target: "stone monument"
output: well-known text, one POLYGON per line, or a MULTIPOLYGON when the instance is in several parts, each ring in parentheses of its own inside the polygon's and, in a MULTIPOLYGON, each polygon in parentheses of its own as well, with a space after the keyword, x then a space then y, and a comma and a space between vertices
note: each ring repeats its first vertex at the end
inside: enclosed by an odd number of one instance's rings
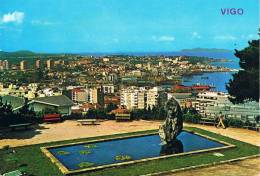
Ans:
POLYGON ((177 136, 181 133, 183 126, 183 117, 181 108, 179 104, 175 98, 170 98, 166 103, 164 107, 164 109, 166 113, 166 119, 163 124, 159 127, 159 135, 161 139, 162 143, 162 145, 170 144, 175 142, 177 136))

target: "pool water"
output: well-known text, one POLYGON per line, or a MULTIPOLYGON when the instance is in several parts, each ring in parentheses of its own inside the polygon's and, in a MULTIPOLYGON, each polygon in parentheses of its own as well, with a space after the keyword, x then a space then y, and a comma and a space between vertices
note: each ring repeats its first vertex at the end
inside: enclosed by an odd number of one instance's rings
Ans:
POLYGON ((111 164, 129 161, 128 159, 118 159, 118 156, 129 156, 131 160, 138 160, 142 159, 149 158, 178 153, 189 152, 198 150, 214 148, 218 147, 222 147, 225 145, 208 139, 198 135, 183 131, 177 138, 177 140, 173 144, 166 146, 167 145, 162 146, 159 135, 151 135, 131 138, 117 139, 109 141, 97 142, 89 145, 87 144, 81 144, 48 149, 62 164, 70 170, 75 170, 82 169, 82 165, 80 168, 80 163, 84 162, 91 163, 91 166, 98 166, 111 164))

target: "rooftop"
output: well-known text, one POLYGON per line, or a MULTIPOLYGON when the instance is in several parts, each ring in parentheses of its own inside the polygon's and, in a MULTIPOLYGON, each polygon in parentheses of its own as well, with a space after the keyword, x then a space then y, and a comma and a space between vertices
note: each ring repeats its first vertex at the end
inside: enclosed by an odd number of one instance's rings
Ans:
POLYGON ((5 103, 3 104, 7 103, 12 105, 13 110, 14 110, 22 106, 23 106, 23 105, 25 101, 23 98, 18 97, 9 95, 6 95, 2 97, 2 103, 5 103))
POLYGON ((40 103, 53 105, 56 106, 72 106, 73 104, 72 100, 70 100, 67 96, 63 95, 58 95, 60 96, 56 96, 42 97, 36 98, 31 101, 31 103, 36 102, 40 103))

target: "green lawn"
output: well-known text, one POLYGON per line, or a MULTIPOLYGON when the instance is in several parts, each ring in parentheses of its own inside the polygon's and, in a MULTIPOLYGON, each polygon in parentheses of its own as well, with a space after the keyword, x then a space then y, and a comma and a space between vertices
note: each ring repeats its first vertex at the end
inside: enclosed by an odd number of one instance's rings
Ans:
MULTIPOLYGON (((215 162, 253 155, 260 154, 259 147, 229 138, 212 133, 207 131, 195 128, 190 127, 185 129, 190 130, 236 145, 238 147, 221 151, 220 152, 225 155, 222 157, 215 157, 212 153, 197 154, 186 156, 171 157, 171 158, 156 160, 115 168, 110 168, 94 172, 79 174, 78 175, 98 176, 102 175, 109 176, 121 175, 120 176, 138 175, 156 172, 169 170, 195 165, 205 164, 215 162)), ((63 175, 59 170, 56 165, 51 162, 49 158, 48 158, 41 152, 40 147, 47 146, 70 143, 73 142, 79 142, 97 139, 106 138, 116 137, 121 136, 126 136, 130 134, 141 134, 150 133, 154 131, 144 131, 142 132, 128 133, 98 137, 83 139, 71 140, 41 144, 15 148, 16 152, 15 154, 11 154, 4 150, 0 150, 0 173, 15 170, 19 168, 23 168, 30 174, 40 176, 58 176, 63 175)))

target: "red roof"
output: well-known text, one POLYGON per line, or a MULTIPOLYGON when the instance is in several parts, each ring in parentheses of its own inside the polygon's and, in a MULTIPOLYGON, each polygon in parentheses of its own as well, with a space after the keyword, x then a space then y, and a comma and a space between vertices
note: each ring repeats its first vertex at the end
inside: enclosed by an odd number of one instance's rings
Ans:
POLYGON ((112 103, 118 105, 120 104, 120 96, 111 96, 113 97, 109 96, 105 96, 104 99, 104 104, 108 104, 112 103))
POLYGON ((210 90, 211 88, 210 86, 206 85, 196 85, 190 86, 180 85, 176 85, 174 86, 173 86, 172 90, 175 91, 182 90, 180 91, 185 91, 200 90, 210 90))
POLYGON ((44 119, 53 118, 60 118, 62 116, 59 114, 45 114, 44 117, 44 119))
POLYGON ((110 113, 113 114, 111 113, 116 114, 129 114, 129 111, 128 110, 121 107, 120 107, 116 109, 111 111, 110 113))
POLYGON ((87 109, 98 109, 102 108, 102 106, 98 104, 86 103, 83 104, 79 107, 84 110, 87 109))
POLYGON ((191 91, 191 87, 189 86, 179 85, 175 85, 174 87, 173 85, 173 89, 172 87, 173 91, 180 90, 191 91))
POLYGON ((209 90, 210 88, 210 86, 206 85, 195 85, 191 87, 193 88, 192 89, 198 90, 198 89, 202 90, 201 89, 205 90, 205 89, 209 90))
POLYGON ((71 91, 74 92, 84 92, 84 90, 80 88, 75 88, 71 91))

